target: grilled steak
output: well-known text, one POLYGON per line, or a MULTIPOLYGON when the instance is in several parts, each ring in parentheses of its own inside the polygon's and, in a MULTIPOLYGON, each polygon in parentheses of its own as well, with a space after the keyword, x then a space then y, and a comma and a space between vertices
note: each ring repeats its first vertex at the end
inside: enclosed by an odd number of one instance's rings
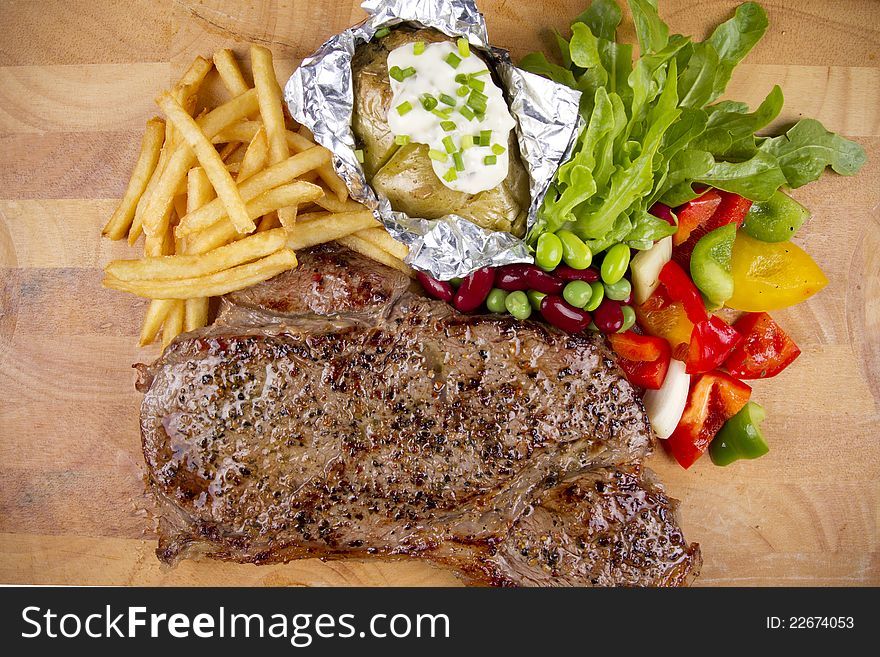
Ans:
POLYGON ((699 554, 681 540, 668 500, 651 483, 640 487, 638 469, 601 469, 640 460, 649 450, 650 430, 640 400, 620 374, 599 336, 569 336, 537 323, 519 323, 508 317, 459 315, 443 304, 403 291, 408 283, 395 275, 374 277, 375 263, 353 273, 356 257, 323 249, 301 256, 301 268, 226 300, 223 324, 179 337, 151 367, 141 366, 139 388, 145 392, 140 423, 151 485, 163 509, 158 556, 167 562, 199 552, 226 559, 263 562, 313 556, 420 555, 451 565, 475 581, 500 584, 658 584, 683 582, 699 554), (531 558, 552 526, 559 554, 572 543, 589 548, 571 562, 561 556, 555 573, 531 558), (347 304, 344 313, 321 301, 323 281, 347 304), (665 540, 669 549, 642 538, 643 534, 665 540), (600 550, 612 534, 614 548, 600 550), (338 265, 323 271, 328 259, 338 265), (598 526, 609 527, 603 540, 598 526), (623 472, 626 484, 613 478, 623 472))

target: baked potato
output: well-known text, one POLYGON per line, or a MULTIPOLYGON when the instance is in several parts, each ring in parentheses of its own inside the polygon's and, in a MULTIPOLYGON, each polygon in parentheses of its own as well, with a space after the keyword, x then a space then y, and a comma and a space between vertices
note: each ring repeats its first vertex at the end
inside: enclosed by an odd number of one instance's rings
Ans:
POLYGON ((506 178, 496 187, 474 194, 454 190, 444 184, 435 174, 428 154, 429 148, 426 144, 412 143, 397 145, 387 119, 392 100, 392 91, 388 71, 388 54, 399 46, 420 41, 431 43, 449 40, 447 36, 435 30, 396 28, 383 38, 359 46, 353 59, 354 107, 352 125, 358 147, 363 153, 363 164, 367 179, 377 192, 387 197, 394 209, 412 216, 433 219, 449 214, 457 214, 488 230, 509 232, 521 238, 525 233, 527 212, 530 200, 528 174, 522 162, 514 132, 509 133, 509 169, 506 178))

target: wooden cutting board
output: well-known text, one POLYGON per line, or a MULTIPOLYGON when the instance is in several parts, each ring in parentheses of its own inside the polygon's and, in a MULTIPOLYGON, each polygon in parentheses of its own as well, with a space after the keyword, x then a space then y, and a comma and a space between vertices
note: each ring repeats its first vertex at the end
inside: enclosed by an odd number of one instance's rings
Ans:
MULTIPOLYGON (((352 584, 401 585, 456 584, 453 576, 414 560, 399 563, 303 561, 277 567, 187 562, 172 570, 158 564, 144 490, 137 417, 140 395, 134 391, 131 363, 153 359, 157 350, 135 347, 145 301, 100 288, 101 268, 109 259, 135 255, 124 245, 99 239, 99 231, 125 187, 146 118, 158 112, 152 98, 178 76, 193 57, 228 45, 244 55, 247 41, 266 44, 274 50, 281 80, 322 41, 365 16, 353 0, 315 2, 215 0, 66 1, 6 0, 0 6, 0 266, 0 583, 111 584, 352 584)), ((787 99, 777 127, 807 115, 866 146, 870 161, 855 179, 832 175, 794 194, 815 213, 797 239, 827 272, 831 285, 804 305, 774 314, 804 350, 800 360, 778 378, 756 384, 753 398, 767 407, 766 431, 773 450, 762 460, 717 469, 706 458, 686 473, 660 453, 651 462, 680 504, 686 537, 701 542, 705 559, 701 585, 879 585, 878 524, 880 503, 880 83, 880 3, 870 0, 776 0, 766 3, 772 25, 766 37, 734 75, 728 94, 755 105, 779 82, 787 99)), ((535 48, 552 48, 552 27, 564 31, 587 0, 481 1, 493 42, 520 56, 535 48)), ((733 0, 661 0, 661 14, 675 31, 702 36, 733 12, 733 0)))

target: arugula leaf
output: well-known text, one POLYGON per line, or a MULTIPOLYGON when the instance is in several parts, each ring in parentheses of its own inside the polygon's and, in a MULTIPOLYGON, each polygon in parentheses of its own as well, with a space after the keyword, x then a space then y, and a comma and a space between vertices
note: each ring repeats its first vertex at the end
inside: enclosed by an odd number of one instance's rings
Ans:
POLYGON ((716 161, 707 173, 697 178, 696 180, 714 187, 743 196, 754 201, 767 201, 781 186, 786 184, 786 178, 776 157, 764 152, 758 151, 751 159, 741 162, 732 162, 716 161))
POLYGON ((658 52, 667 46, 669 28, 660 18, 657 9, 657 0, 627 0, 632 14, 637 36, 642 55, 658 52))
POLYGON ((866 161, 866 155, 862 146, 826 130, 820 122, 813 119, 803 119, 783 135, 765 140, 759 148, 760 152, 776 156, 788 185, 794 189, 819 178, 827 165, 840 175, 854 175, 866 161))
POLYGON ((690 57, 684 70, 678 81, 678 92, 681 99, 680 104, 684 107, 702 107, 713 99, 716 77, 719 66, 719 56, 713 45, 707 42, 693 44, 690 57))
POLYGON ((754 138, 755 133, 767 125, 777 117, 783 106, 783 93, 777 84, 755 111, 751 113, 740 103, 723 103, 707 108, 709 115, 705 133, 693 141, 693 147, 709 151, 716 156, 747 153, 749 158, 757 149, 754 138))
POLYGON ((726 88, 734 68, 749 52, 763 36, 769 24, 767 16, 763 8, 755 2, 746 2, 737 7, 734 17, 718 26, 708 40, 718 55, 719 62, 714 84, 713 95, 709 98, 710 102, 720 96, 726 88))
POLYGON ((574 74, 569 70, 548 61, 543 53, 535 52, 527 55, 520 61, 519 67, 526 71, 546 77, 558 83, 574 88, 576 85, 574 74))
POLYGON ((597 38, 612 42, 616 41, 616 31, 622 19, 622 13, 615 0, 594 0, 588 9, 578 16, 572 23, 584 23, 597 38))

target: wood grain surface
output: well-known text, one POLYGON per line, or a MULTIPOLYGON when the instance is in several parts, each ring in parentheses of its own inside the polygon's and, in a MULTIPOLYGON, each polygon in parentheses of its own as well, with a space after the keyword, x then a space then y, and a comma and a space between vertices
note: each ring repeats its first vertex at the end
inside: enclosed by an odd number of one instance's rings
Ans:
MULTIPOLYGON (((123 244, 99 239, 99 231, 125 187, 145 120, 158 112, 152 100, 194 57, 228 45, 244 56, 247 41, 271 46, 283 80, 301 59, 331 35, 364 17, 356 1, 247 0, 3 0, 0 9, 0 249, 0 583, 298 585, 356 584, 395 585, 457 584, 455 577, 414 560, 396 563, 303 561, 277 567, 186 562, 173 570, 159 565, 144 486, 137 420, 140 396, 134 389, 131 363, 153 359, 157 351, 135 347, 145 301, 100 288, 101 268, 109 259, 134 254, 123 244)), ((797 239, 827 272, 831 285, 804 305, 774 314, 803 348, 803 357, 776 379, 756 383, 753 398, 766 406, 770 454, 761 460, 716 469, 706 458, 686 473, 660 453, 650 460, 680 504, 687 537, 702 543, 705 562, 700 585, 880 585, 880 410, 880 2, 869 0, 768 0, 769 33, 735 74, 728 95, 755 104, 778 82, 787 99, 777 127, 809 115, 866 146, 870 161, 855 179, 830 175, 795 194, 815 215, 797 239)), ((520 56, 533 49, 552 47, 552 28, 564 30, 587 0, 481 1, 493 42, 520 56)), ((661 14, 675 31, 702 36, 734 10, 732 0, 661 0, 661 14)))

